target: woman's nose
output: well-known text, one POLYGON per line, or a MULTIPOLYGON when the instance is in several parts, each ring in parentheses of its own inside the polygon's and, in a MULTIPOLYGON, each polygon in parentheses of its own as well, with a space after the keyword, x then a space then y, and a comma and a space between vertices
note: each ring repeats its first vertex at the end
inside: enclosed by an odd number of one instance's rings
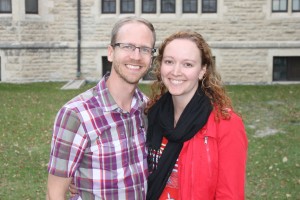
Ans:
POLYGON ((181 73, 181 68, 179 64, 175 64, 173 68, 172 74, 173 73, 175 75, 180 75, 181 73))

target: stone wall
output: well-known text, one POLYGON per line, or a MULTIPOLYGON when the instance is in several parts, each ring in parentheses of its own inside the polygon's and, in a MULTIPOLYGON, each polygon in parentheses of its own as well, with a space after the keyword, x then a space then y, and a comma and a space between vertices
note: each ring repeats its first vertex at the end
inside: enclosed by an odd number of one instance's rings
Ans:
MULTIPOLYGON (((271 13, 271 0, 247 0, 243 1, 225 0, 218 0, 218 12, 213 14, 201 14, 201 5, 198 5, 198 14, 185 14, 181 13, 182 0, 176 1, 176 14, 159 14, 159 7, 156 14, 141 14, 141 1, 136 0, 136 15, 146 18, 154 24, 157 32, 157 47, 166 36, 180 29, 191 29, 200 32, 211 46, 216 60, 217 67, 225 82, 230 83, 272 83, 272 56, 300 56, 300 13, 292 13, 289 9, 288 13, 271 13)), ((62 81, 76 79, 77 69, 77 1, 61 0, 39 0, 39 15, 24 15, 24 1, 13 0, 13 14, 0 14, 0 33, 1 81, 6 82, 62 81)), ((117 14, 101 14, 100 0, 83 0, 81 4, 81 77, 90 81, 97 81, 102 75, 102 57, 106 55, 106 50, 110 40, 110 32, 114 22, 129 14, 120 14, 117 8, 117 14)), ((117 5, 119 9, 119 0, 117 5)))

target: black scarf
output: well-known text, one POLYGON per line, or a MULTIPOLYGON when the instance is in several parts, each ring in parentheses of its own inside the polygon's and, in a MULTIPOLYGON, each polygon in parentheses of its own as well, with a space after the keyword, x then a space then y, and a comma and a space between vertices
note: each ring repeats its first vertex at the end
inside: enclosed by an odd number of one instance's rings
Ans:
POLYGON ((205 125, 212 110, 212 106, 209 99, 199 87, 191 100, 185 108, 179 119, 175 128, 174 127, 174 108, 171 94, 167 92, 150 109, 148 115, 148 129, 147 133, 148 157, 148 163, 150 174, 148 178, 148 183, 147 200, 155 200, 159 198, 173 169, 185 141, 190 139, 205 125), (158 162, 157 166, 154 166, 153 163, 160 148, 163 136, 167 138, 168 142, 158 162))

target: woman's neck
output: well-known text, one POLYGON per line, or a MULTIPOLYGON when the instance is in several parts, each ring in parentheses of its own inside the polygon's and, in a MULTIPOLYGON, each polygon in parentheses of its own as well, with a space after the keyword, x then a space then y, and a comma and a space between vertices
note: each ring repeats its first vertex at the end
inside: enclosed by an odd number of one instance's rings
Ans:
POLYGON ((182 102, 182 100, 175 97, 172 97, 173 101, 174 111, 174 127, 176 127, 176 125, 183 111, 188 103, 189 102, 185 102, 184 99, 182 102))

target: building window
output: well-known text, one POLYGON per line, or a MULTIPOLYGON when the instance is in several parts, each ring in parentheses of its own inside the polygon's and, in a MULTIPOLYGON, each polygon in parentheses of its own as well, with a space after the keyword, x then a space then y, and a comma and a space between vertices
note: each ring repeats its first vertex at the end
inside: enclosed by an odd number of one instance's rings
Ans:
POLYGON ((216 13, 217 11, 217 0, 202 0, 202 13, 216 13))
POLYGON ((103 76, 107 73, 111 71, 112 63, 108 61, 108 60, 107 56, 102 56, 102 76, 103 76))
POLYGON ((38 14, 38 0, 25 0, 25 13, 28 14, 38 14))
POLYGON ((175 13, 175 0, 161 0, 161 13, 175 13))
POLYGON ((156 0, 142 0, 142 13, 156 13, 156 0))
POLYGON ((154 65, 153 61, 155 60, 156 56, 154 56, 152 60, 152 61, 151 65, 146 74, 142 79, 145 81, 149 81, 156 80, 156 78, 155 74, 153 70, 154 70, 154 65))
POLYGON ((11 0, 0 0, 0 13, 12 13, 12 9, 11 0))
POLYGON ((272 0, 272 12, 287 12, 287 0, 272 0))
POLYGON ((300 57, 273 57, 273 81, 300 81, 300 57))
POLYGON ((293 0, 292 3, 292 12, 300 12, 300 0, 293 0))
POLYGON ((195 0, 183 0, 183 13, 197 13, 197 8, 198 6, 197 2, 199 1, 195 0))
POLYGON ((116 13, 116 0, 102 0, 102 13, 116 13))
POLYGON ((135 9, 135 4, 134 0, 121 0, 121 13, 134 13, 135 9))

